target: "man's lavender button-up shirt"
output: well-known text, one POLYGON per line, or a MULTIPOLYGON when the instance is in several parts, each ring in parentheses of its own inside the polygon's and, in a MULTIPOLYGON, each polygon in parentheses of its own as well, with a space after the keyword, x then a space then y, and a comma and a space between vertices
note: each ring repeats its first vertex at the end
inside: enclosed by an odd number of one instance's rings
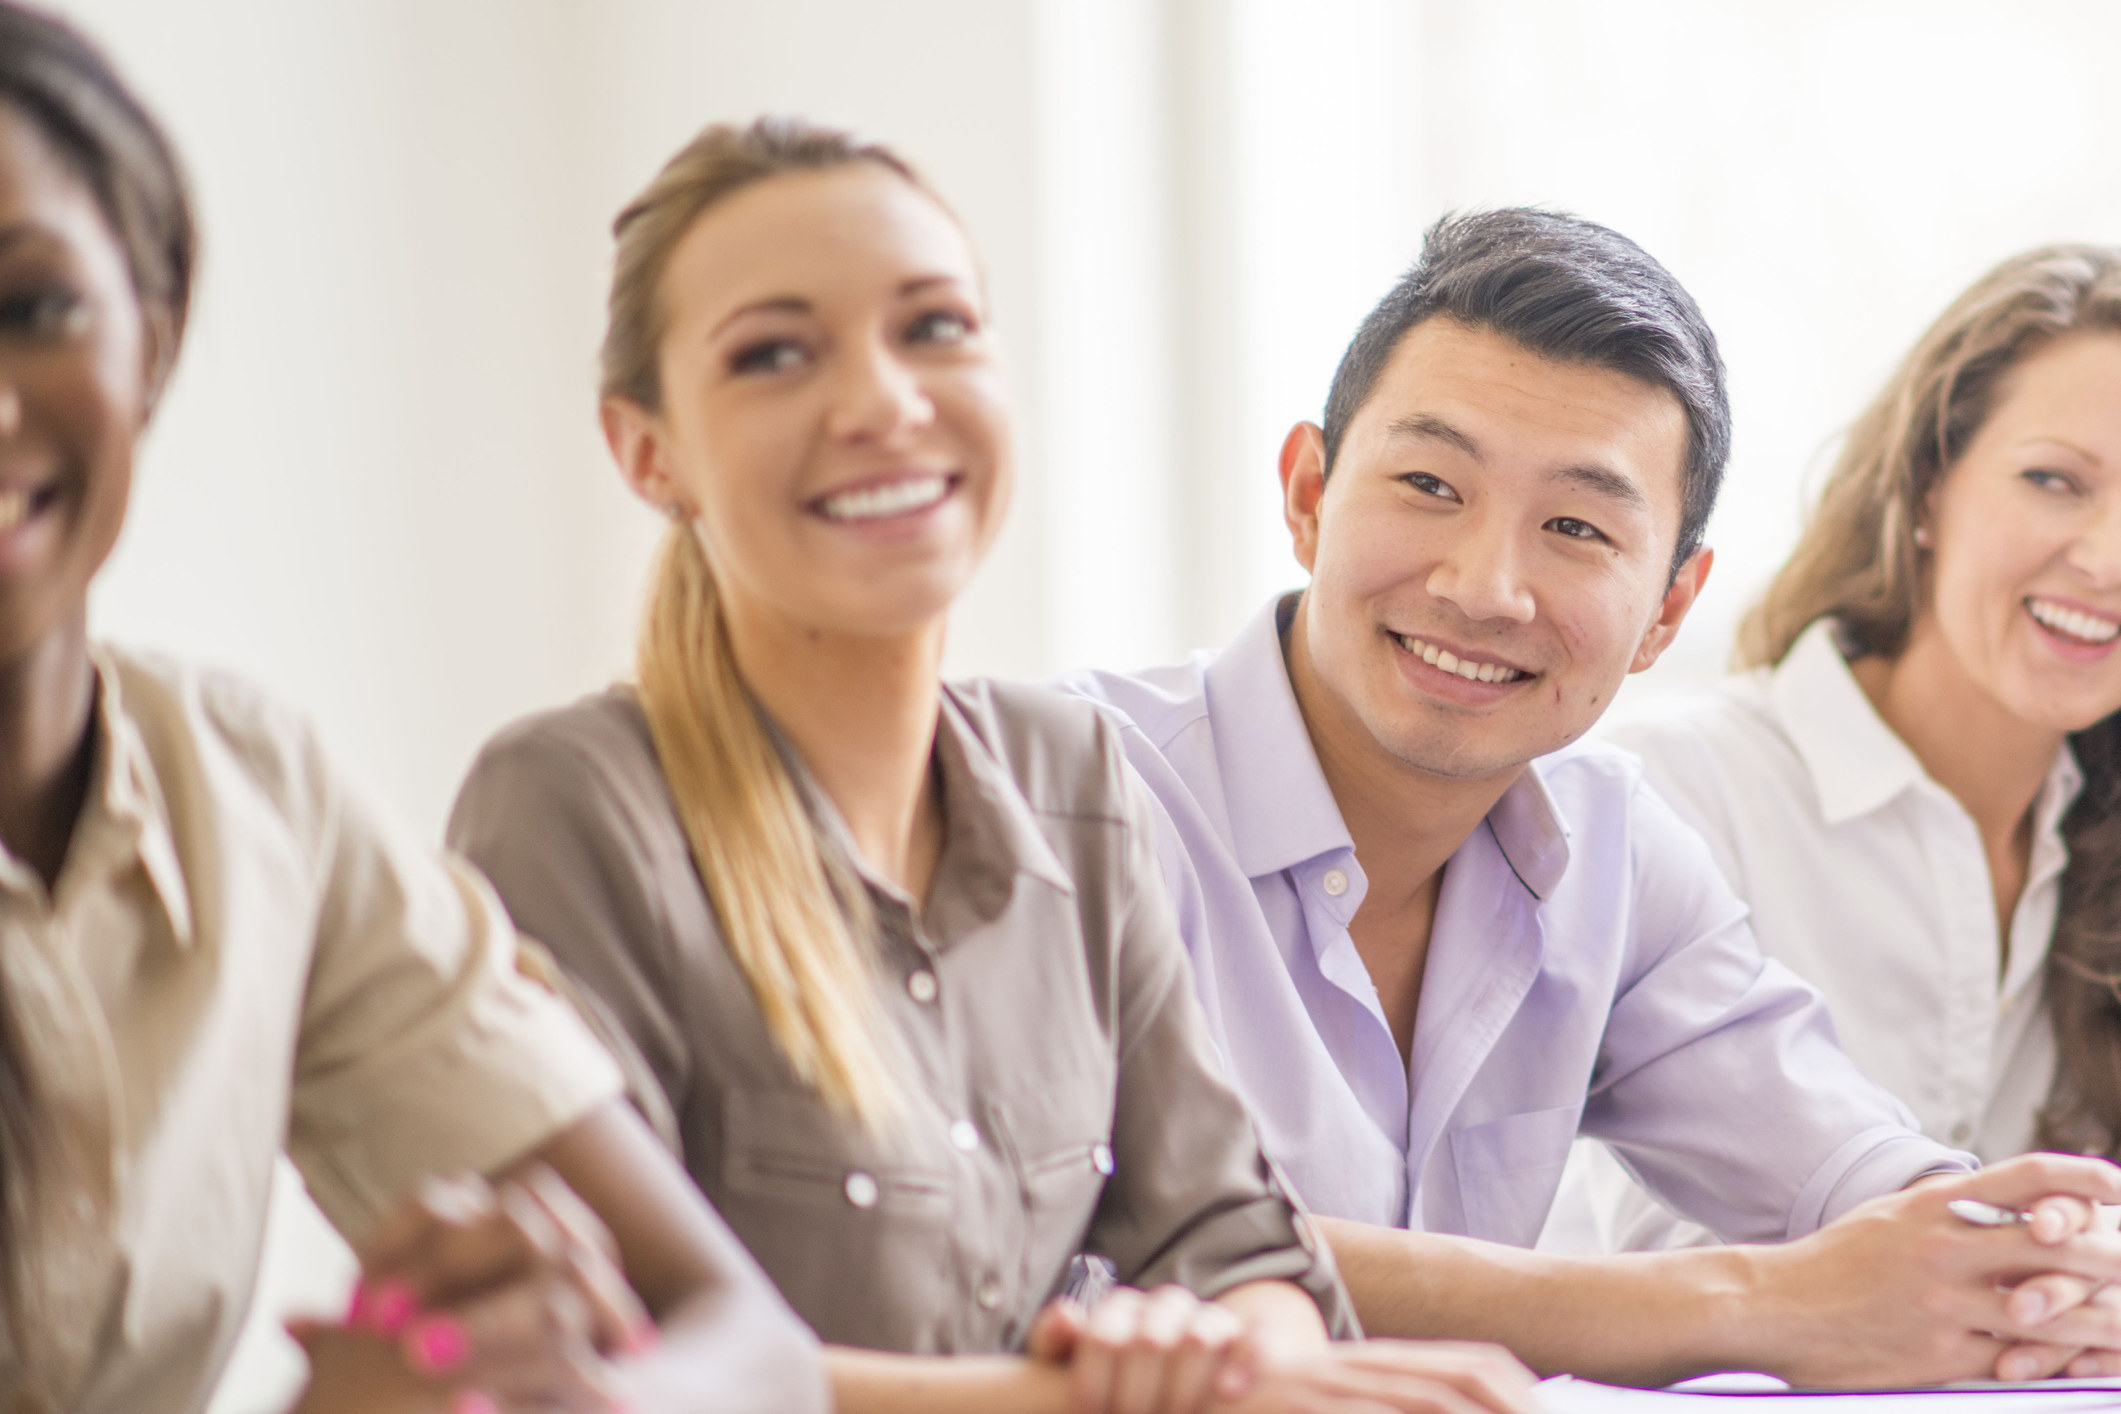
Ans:
POLYGON ((1973 1161, 1922 1136, 1904 1105, 1866 1079, 1840 1049, 1821 999, 1793 973, 1757 952, 1742 903, 1719 875, 1705 844, 1644 785, 1634 756, 1583 743, 1534 762, 1445 866, 1408 1067, 1347 927, 1365 896, 1366 880, 1287 679, 1280 638, 1294 596, 1271 605, 1225 651, 1141 674, 1082 673, 1059 685, 1104 704, 1118 719, 1130 760, 1161 805, 1159 853, 1213 1031, 1276 1159, 1315 1212, 1530 1246, 1539 1234, 1577 1134, 1604 1139, 1655 1195, 1728 1240, 1779 1240, 1807 1233, 1864 1200, 1973 1161))

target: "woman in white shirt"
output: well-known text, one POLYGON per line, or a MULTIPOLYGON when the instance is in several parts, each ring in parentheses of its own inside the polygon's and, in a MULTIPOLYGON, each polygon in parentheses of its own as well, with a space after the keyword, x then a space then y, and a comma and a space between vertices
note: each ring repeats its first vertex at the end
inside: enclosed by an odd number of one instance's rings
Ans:
MULTIPOLYGON (((1713 694, 1610 733, 1642 755, 1650 781, 1703 834, 1752 912, 1759 943, 1825 992, 1850 1054, 1913 1109, 1926 1133, 1992 1161, 2038 1147, 2121 1154, 2121 719, 2121 339, 2121 249, 2075 246, 2040 249, 2003 263, 1961 296, 1926 334, 1852 430, 1801 543, 1741 628, 1738 675, 1713 694)), ((1601 1156, 1592 1183, 1608 1246, 1662 1246, 1692 1238, 1601 1156)))

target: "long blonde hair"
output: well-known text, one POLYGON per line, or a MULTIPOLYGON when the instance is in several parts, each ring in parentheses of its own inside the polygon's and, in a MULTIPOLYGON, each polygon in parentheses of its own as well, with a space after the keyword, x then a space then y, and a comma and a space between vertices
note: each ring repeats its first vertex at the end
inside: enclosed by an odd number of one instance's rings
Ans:
MULTIPOLYGON (((1825 615, 1838 618, 1843 648, 1855 656, 1898 657, 1928 596, 1927 554, 1915 537, 1933 492, 1990 415, 2005 377, 2028 356, 2065 335, 2084 331, 2121 333, 2121 248, 2068 244, 2037 249, 2003 262, 1960 296, 1928 330, 1851 431, 1795 552, 1741 626, 1737 656, 1740 667, 1777 664, 1809 624, 1825 615)), ((2062 824, 2069 855, 2043 995, 2059 1044, 2057 1078, 2039 1118, 2039 1144, 2121 1157, 2121 721, 2111 715, 2070 738, 2086 784, 2062 824)))
MULTIPOLYGON (((636 651, 639 693, 666 781, 727 946, 754 993, 767 1029, 797 1075, 837 1110, 874 1128, 897 1112, 899 1095, 876 994, 876 971, 867 942, 870 917, 861 888, 828 860, 798 787, 743 681, 732 651, 713 568, 693 526, 678 522, 666 533, 636 651)), ((746 126, 711 125, 680 150, 617 218, 615 263, 601 363, 601 391, 655 412, 662 404, 658 357, 665 327, 660 282, 674 247, 706 210, 745 187, 778 175, 869 163, 929 191, 908 165, 886 149, 795 120, 763 119, 746 126)))

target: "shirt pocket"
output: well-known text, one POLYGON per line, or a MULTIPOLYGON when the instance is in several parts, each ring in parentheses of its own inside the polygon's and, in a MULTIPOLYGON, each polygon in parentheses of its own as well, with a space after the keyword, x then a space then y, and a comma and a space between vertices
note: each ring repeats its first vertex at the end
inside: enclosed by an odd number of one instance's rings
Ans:
POLYGON ((723 1115, 722 1192, 715 1197, 724 1217, 795 1308, 825 1341, 907 1350, 929 1350, 948 1325, 946 1305, 951 1298, 953 1183, 949 1169, 890 1145, 831 1113, 814 1093, 734 1090, 726 1094, 723 1115))
POLYGON ((1553 1203, 1581 1118, 1581 1104, 1511 1115, 1451 1132, 1450 1152, 1469 1235, 1524 1246, 1534 1244, 1553 1203))
POLYGON ((1006 1132, 1024 1208, 1022 1289, 1050 1293, 1058 1289, 1072 1258, 1082 1251, 1116 1161, 1110 1140, 1113 1100, 1109 1087, 1058 1085, 1035 1097, 1022 1097, 998 1107, 996 1114, 1006 1132))

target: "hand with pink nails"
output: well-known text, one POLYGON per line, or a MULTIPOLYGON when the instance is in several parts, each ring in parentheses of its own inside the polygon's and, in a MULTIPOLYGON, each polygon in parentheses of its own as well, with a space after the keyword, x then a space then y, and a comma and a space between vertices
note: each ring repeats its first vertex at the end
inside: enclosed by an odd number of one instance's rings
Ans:
POLYGON ((450 1391, 449 1414, 500 1414, 517 1408, 603 1414, 625 1408, 624 1380, 615 1362, 653 1347, 656 1328, 619 1269, 616 1251, 605 1225, 550 1169, 535 1164, 518 1176, 494 1184, 474 1175, 430 1182, 379 1230, 365 1255, 363 1278, 348 1323, 394 1343, 403 1367, 433 1391, 450 1391))

